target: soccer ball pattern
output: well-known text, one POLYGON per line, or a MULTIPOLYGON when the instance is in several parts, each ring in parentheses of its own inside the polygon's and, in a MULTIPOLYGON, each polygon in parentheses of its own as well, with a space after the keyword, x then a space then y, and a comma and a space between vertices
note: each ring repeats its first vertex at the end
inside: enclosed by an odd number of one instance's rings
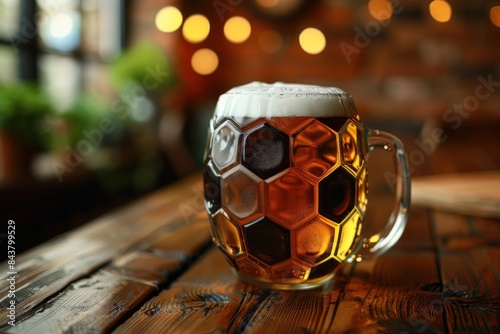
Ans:
POLYGON ((209 216, 214 243, 220 248, 236 271, 247 277, 261 277, 288 282, 313 280, 329 275, 339 263, 345 261, 358 243, 365 209, 367 192, 365 159, 366 145, 363 127, 358 118, 339 117, 326 118, 292 117, 260 119, 242 117, 212 118, 207 143, 204 174, 204 188, 206 208, 209 216))

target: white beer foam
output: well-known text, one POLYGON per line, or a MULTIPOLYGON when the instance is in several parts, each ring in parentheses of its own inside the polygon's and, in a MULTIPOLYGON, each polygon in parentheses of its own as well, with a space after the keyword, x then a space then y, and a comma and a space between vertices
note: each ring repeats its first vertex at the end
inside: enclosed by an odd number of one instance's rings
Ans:
POLYGON ((313 85, 284 83, 278 82, 271 84, 259 82, 253 82, 248 84, 236 87, 231 89, 219 97, 215 111, 215 116, 220 117, 252 117, 259 118, 282 117, 296 116, 319 117, 330 117, 339 116, 352 117, 358 114, 351 97, 344 91, 335 87, 326 87, 313 85))

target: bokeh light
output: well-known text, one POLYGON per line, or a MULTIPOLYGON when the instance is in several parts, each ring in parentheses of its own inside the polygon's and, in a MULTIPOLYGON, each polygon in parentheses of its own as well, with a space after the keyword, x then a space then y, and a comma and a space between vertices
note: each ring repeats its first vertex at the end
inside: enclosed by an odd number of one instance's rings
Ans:
POLYGON ((198 14, 193 14, 186 19, 183 26, 182 31, 184 38, 188 41, 192 43, 199 43, 205 40, 209 34, 210 30, 210 24, 208 19, 204 15, 198 14))
POLYGON ((447 1, 443 0, 433 0, 429 5, 430 16, 431 15, 433 19, 439 22, 448 22, 451 18, 452 13, 452 9, 450 5, 447 1))
POLYGON ((224 25, 224 35, 230 42, 235 43, 241 43, 247 40, 251 33, 251 26, 248 20, 240 16, 235 16, 228 19, 224 25))
POLYGON ((299 42, 301 47, 306 53, 313 54, 318 54, 323 51, 326 45, 326 39, 324 35, 320 30, 315 28, 310 27, 305 29, 300 33, 299 38, 299 42))
POLYGON ((50 22, 50 34, 54 37, 58 38, 62 38, 67 36, 71 33, 74 28, 74 23, 73 18, 69 15, 65 13, 60 13, 55 15, 50 22))
POLYGON ((71 11, 60 12, 49 17, 45 17, 43 21, 45 23, 40 26, 40 34, 43 42, 47 47, 65 52, 70 52, 76 49, 80 43, 80 15, 75 11, 69 10, 71 11))
POLYGON ((258 41, 259 46, 262 50, 267 53, 275 53, 282 49, 283 44, 283 40, 281 35, 276 31, 271 29, 263 31, 259 36, 258 41))
POLYGON ((199 74, 203 75, 207 75, 212 73, 218 68, 219 60, 217 54, 211 49, 204 48, 196 51, 193 55, 191 59, 191 65, 194 71, 199 74))
POLYGON ((390 19, 393 13, 393 9, 391 4, 389 0, 370 0, 368 4, 368 7, 370 15, 376 19, 376 20, 383 21, 390 19))
POLYGON ((490 19, 493 24, 498 27, 500 27, 500 6, 495 6, 490 9, 490 19))
POLYGON ((173 6, 162 7, 155 17, 155 22, 157 29, 163 32, 173 32, 180 28, 182 24, 183 18, 182 14, 179 9, 173 6))

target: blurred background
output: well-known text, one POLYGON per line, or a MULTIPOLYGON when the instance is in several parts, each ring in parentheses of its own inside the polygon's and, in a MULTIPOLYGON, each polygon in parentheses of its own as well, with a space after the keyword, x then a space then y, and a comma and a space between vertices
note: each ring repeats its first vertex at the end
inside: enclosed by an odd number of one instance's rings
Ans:
POLYGON ((142 0, 0 0, 0 215, 1 221, 16 220, 18 252, 79 225, 103 213, 201 169, 207 124, 219 95, 233 86, 253 81, 284 81, 337 86, 351 93, 362 117, 369 125, 396 133, 407 145, 414 175, 425 173, 424 166, 440 163, 442 172, 460 171, 460 165, 450 164, 433 152, 437 145, 452 145, 450 138, 468 138, 452 148, 461 159, 481 162, 480 170, 499 167, 498 150, 500 106, 500 1, 431 0, 142 0), (477 156, 463 155, 464 144, 478 150, 477 156))

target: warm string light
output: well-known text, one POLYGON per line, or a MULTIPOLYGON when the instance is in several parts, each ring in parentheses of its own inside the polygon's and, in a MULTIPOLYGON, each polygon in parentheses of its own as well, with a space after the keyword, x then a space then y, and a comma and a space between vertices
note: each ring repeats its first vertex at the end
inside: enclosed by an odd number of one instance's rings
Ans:
POLYGON ((196 51, 193 55, 191 59, 191 65, 194 71, 199 74, 204 75, 208 75, 212 73, 217 69, 219 62, 218 55, 212 50, 207 48, 203 48, 196 51))
POLYGON ((182 24, 183 20, 183 16, 179 9, 173 6, 168 6, 161 9, 157 14, 155 18, 155 22, 156 26, 160 31, 168 33, 173 32, 179 29, 182 24))
POLYGON ((228 19, 224 25, 223 31, 226 38, 231 42, 237 44, 241 43, 247 40, 251 33, 251 27, 250 22, 246 19, 240 16, 235 16, 228 19))
MULTIPOLYGON (((159 10, 155 18, 156 27, 161 31, 167 33, 177 31, 182 25, 182 34, 186 41, 193 43, 201 43, 207 38, 210 32, 210 22, 206 17, 200 14, 193 14, 183 21, 183 16, 179 9, 174 6, 166 6, 159 10)), ((236 16, 228 19, 224 25, 223 32, 225 37, 229 42, 237 44, 245 42, 250 37, 252 30, 250 22, 245 18, 240 16, 236 16)), ((301 31, 299 38, 299 44, 303 51, 313 55, 321 53, 326 48, 326 38, 322 31, 316 28, 310 27, 301 31)), ((218 66, 218 55, 211 49, 200 49, 192 56, 192 66, 197 73, 205 75, 212 73, 218 66), (207 60, 206 64, 202 66, 204 56, 207 60)), ((258 44, 265 53, 277 53, 283 46, 283 38, 277 31, 270 29, 259 33, 258 44)), ((390 0, 369 0, 368 9, 371 16, 380 21, 389 20, 393 14, 393 8, 390 0)), ((429 5, 429 13, 436 22, 448 22, 452 15, 452 8, 447 0, 432 0, 429 5)), ((57 37, 67 34, 72 28, 73 23, 69 16, 59 15, 51 25, 51 33, 57 37)), ((493 25, 500 28, 500 6, 495 6, 490 9, 489 18, 493 25)), ((274 7, 280 0, 258 0, 260 5, 267 7, 274 7)))
POLYGON ((204 15, 198 14, 193 14, 186 19, 182 28, 182 34, 185 39, 189 42, 194 43, 200 43, 204 41, 208 37, 210 30, 210 23, 208 19, 204 15))
POLYGON ((433 0, 429 5, 429 11, 432 18, 438 22, 443 22, 441 23, 447 22, 451 19, 452 13, 452 9, 450 4, 445 0, 433 0))
POLYGON ((315 55, 323 51, 326 46, 326 39, 323 33, 317 28, 310 27, 305 29, 300 33, 299 38, 299 42, 301 47, 306 53, 315 55))
POLYGON ((368 4, 368 8, 370 15, 376 19, 376 20, 383 21, 390 19, 393 13, 393 8, 391 2, 388 0, 370 0, 368 4))
POLYGON ((490 14, 489 12, 490 19, 493 25, 500 27, 500 6, 495 6, 490 9, 490 14))

